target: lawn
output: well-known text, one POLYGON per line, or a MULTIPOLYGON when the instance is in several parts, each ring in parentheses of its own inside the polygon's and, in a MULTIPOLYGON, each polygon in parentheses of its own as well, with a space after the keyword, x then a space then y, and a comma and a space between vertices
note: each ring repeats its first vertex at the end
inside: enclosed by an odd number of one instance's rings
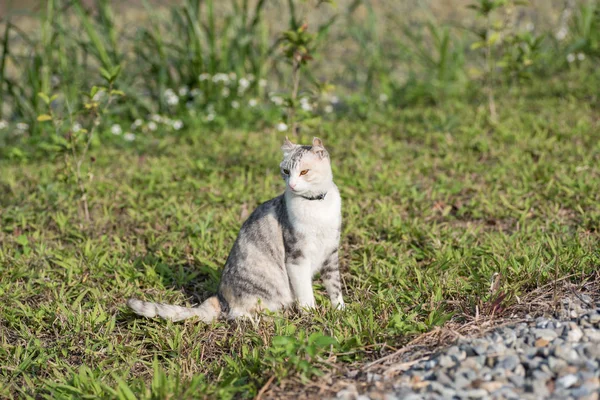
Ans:
MULTIPOLYGON (((341 243, 341 265, 346 311, 331 310, 324 288, 315 280, 318 309, 310 315, 293 312, 263 316, 254 322, 216 322, 208 326, 195 320, 176 323, 138 318, 124 306, 128 296, 179 304, 195 304, 215 292, 222 267, 242 222, 257 205, 281 193, 284 187, 278 171, 282 134, 273 130, 208 132, 191 130, 128 146, 97 145, 91 149, 89 196, 91 223, 83 220, 61 159, 1 160, 0 166, 0 398, 223 398, 255 396, 264 385, 297 387, 329 371, 354 367, 396 350, 415 336, 450 321, 461 323, 491 310, 486 305, 496 301, 499 318, 505 306, 519 303, 527 293, 560 277, 579 283, 594 276, 600 263, 598 224, 600 220, 600 128, 597 75, 573 79, 569 76, 498 96, 499 123, 489 124, 486 107, 460 101, 440 106, 381 110, 366 120, 352 119, 326 122, 309 133, 320 136, 331 154, 335 179, 343 198, 343 231, 341 243), (500 287, 490 294, 490 283, 498 272, 500 287)), ((313 138, 307 132, 299 140, 304 143, 313 138)))

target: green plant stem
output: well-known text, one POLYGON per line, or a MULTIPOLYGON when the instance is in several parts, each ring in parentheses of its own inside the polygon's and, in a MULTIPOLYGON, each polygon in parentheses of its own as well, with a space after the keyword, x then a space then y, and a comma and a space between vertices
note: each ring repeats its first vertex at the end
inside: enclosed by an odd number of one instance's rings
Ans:
POLYGON ((301 60, 301 55, 295 54, 293 58, 292 65, 292 74, 293 86, 291 96, 291 105, 289 109, 288 118, 288 122, 290 125, 293 135, 296 136, 298 135, 298 130, 297 123, 295 118, 296 110, 296 102, 298 95, 300 78, 301 60))
POLYGON ((488 71, 487 78, 487 84, 488 106, 490 115, 490 119, 492 123, 497 123, 497 115, 494 94, 494 78, 495 68, 492 51, 492 45, 490 41, 491 23, 491 13, 487 13, 487 24, 486 47, 486 62, 488 71))

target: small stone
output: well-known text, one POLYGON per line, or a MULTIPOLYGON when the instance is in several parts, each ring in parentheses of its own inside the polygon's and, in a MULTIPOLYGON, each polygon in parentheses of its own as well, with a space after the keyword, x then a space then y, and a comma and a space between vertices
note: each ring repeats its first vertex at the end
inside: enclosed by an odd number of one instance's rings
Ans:
POLYGON ((538 398, 544 398, 548 396, 549 395, 549 391, 545 380, 534 380, 532 383, 533 391, 538 398))
POLYGON ((424 397, 420 394, 414 393, 413 393, 405 395, 399 397, 404 400, 422 400, 423 398, 424 397))
POLYGON ((441 356, 439 359, 439 366, 443 368, 450 368, 456 365, 456 363, 451 356, 441 356))
POLYGON ((584 336, 588 338, 590 341, 595 342, 600 342, 600 330, 595 329, 591 328, 587 328, 583 330, 584 336))
POLYGON ((553 357, 549 357, 548 360, 548 365, 550 369, 554 372, 557 372, 567 366, 567 363, 563 360, 559 358, 553 357))
POLYGON ((466 391, 463 394, 466 398, 471 399, 483 399, 488 397, 488 393, 486 390, 482 389, 474 389, 466 391))
POLYGON ((490 356, 486 358, 486 362, 485 365, 490 368, 492 368, 496 365, 497 357, 490 357, 490 356))
POLYGON ((437 393, 442 394, 446 391, 446 388, 440 383, 435 381, 431 381, 427 387, 427 391, 429 392, 433 392, 437 393))
POLYGON ((589 314, 589 316, 588 321, 593 324, 599 324, 600 322, 600 313, 596 312, 589 314))
POLYGON ((471 384, 472 380, 467 378, 464 375, 460 374, 462 375, 457 375, 454 380, 454 387, 459 390, 461 390, 467 387, 471 384))
POLYGON ((487 350, 487 346, 479 345, 478 346, 472 347, 472 352, 473 350, 474 355, 485 355, 487 350))
POLYGON ((551 375, 547 373, 540 370, 534 370, 532 373, 532 377, 537 380, 546 382, 551 376, 551 375))
POLYGON ((496 355, 500 355, 505 353, 507 349, 505 345, 502 343, 497 343, 490 345, 488 348, 488 352, 493 354, 496 355))
POLYGON ((536 327, 542 329, 546 328, 548 324, 549 321, 546 318, 542 317, 538 317, 536 320, 536 327))
POLYGON ((533 357, 535 358, 528 359, 523 362, 523 365, 529 370, 537 370, 537 369, 540 365, 542 361, 542 358, 538 357, 533 357))
POLYGON ((512 375, 508 377, 509 382, 511 382, 514 386, 519 387, 520 387, 524 386, 525 380, 523 376, 517 375, 512 375))
POLYGON ((460 363, 461 368, 465 368, 478 370, 481 368, 482 364, 478 362, 478 357, 468 357, 468 358, 460 363))
POLYGON ((578 380, 577 376, 573 374, 569 374, 562 377, 556 380, 556 387, 559 388, 569 388, 575 384, 578 380))
POLYGON ((578 398, 589 395, 591 392, 591 391, 588 387, 584 386, 580 386, 580 387, 572 389, 570 392, 571 395, 577 398, 578 398))
POLYGON ((544 338, 540 338, 535 341, 535 346, 538 347, 546 347, 549 343, 550 341, 544 338))
POLYGON ((558 337, 558 336, 557 332, 551 329, 532 329, 532 334, 533 332, 537 340, 541 338, 547 340, 548 342, 558 337))
POLYGON ((346 387, 346 388, 341 390, 336 393, 336 398, 339 399, 344 400, 348 400, 355 399, 358 395, 358 393, 355 385, 351 384, 346 387))
POLYGON ((578 361, 579 357, 576 351, 572 348, 565 346, 559 346, 561 347, 556 347, 554 350, 554 355, 557 357, 567 361, 568 362, 573 362, 578 361))
POLYGON ((479 388, 484 390, 488 392, 488 393, 492 393, 498 390, 503 386, 502 382, 495 381, 492 381, 488 382, 484 382, 479 385, 479 388))
POLYGON ((582 331, 576 324, 571 322, 570 324, 569 322, 569 328, 570 328, 567 334, 567 341, 572 342, 578 342, 582 339, 583 335, 582 331))
POLYGON ((499 361, 498 365, 502 368, 506 370, 513 371, 520 362, 520 360, 518 356, 514 355, 509 355, 499 361))

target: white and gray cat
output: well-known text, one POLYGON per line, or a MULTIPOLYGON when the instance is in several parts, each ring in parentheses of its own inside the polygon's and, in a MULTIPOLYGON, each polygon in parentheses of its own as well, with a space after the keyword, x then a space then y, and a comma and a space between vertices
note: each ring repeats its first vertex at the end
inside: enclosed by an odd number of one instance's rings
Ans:
POLYGON ((296 302, 303 307, 312 309, 315 305, 312 283, 313 276, 319 272, 333 306, 342 309, 344 305, 341 289, 338 259, 338 250, 341 226, 341 197, 333 179, 329 155, 320 138, 313 138, 312 146, 294 144, 286 138, 282 147, 283 159, 280 165, 281 174, 287 185, 284 193, 260 205, 243 224, 226 262, 217 294, 209 298, 197 307, 190 308, 131 299, 127 303, 134 312, 145 317, 157 316, 175 321, 197 316, 206 323, 220 317, 233 319, 267 309, 273 311, 289 307, 296 302))

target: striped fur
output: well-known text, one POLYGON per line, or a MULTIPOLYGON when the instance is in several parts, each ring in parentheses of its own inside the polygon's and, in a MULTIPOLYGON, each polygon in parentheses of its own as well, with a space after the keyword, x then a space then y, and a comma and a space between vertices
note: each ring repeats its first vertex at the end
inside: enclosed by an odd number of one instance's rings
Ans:
POLYGON ((130 299, 127 304, 135 313, 147 317, 160 317, 177 321, 196 316, 205 323, 220 317, 231 319, 250 315, 265 309, 274 311, 289 307, 294 303, 310 308, 315 306, 312 284, 312 277, 319 272, 334 307, 344 308, 338 262, 338 251, 341 223, 341 197, 333 180, 329 156, 320 139, 314 138, 312 146, 295 145, 286 139, 282 149, 284 156, 280 166, 282 176, 286 183, 286 190, 283 194, 260 205, 243 224, 226 262, 217 295, 210 298, 196 308, 189 308, 130 299))

